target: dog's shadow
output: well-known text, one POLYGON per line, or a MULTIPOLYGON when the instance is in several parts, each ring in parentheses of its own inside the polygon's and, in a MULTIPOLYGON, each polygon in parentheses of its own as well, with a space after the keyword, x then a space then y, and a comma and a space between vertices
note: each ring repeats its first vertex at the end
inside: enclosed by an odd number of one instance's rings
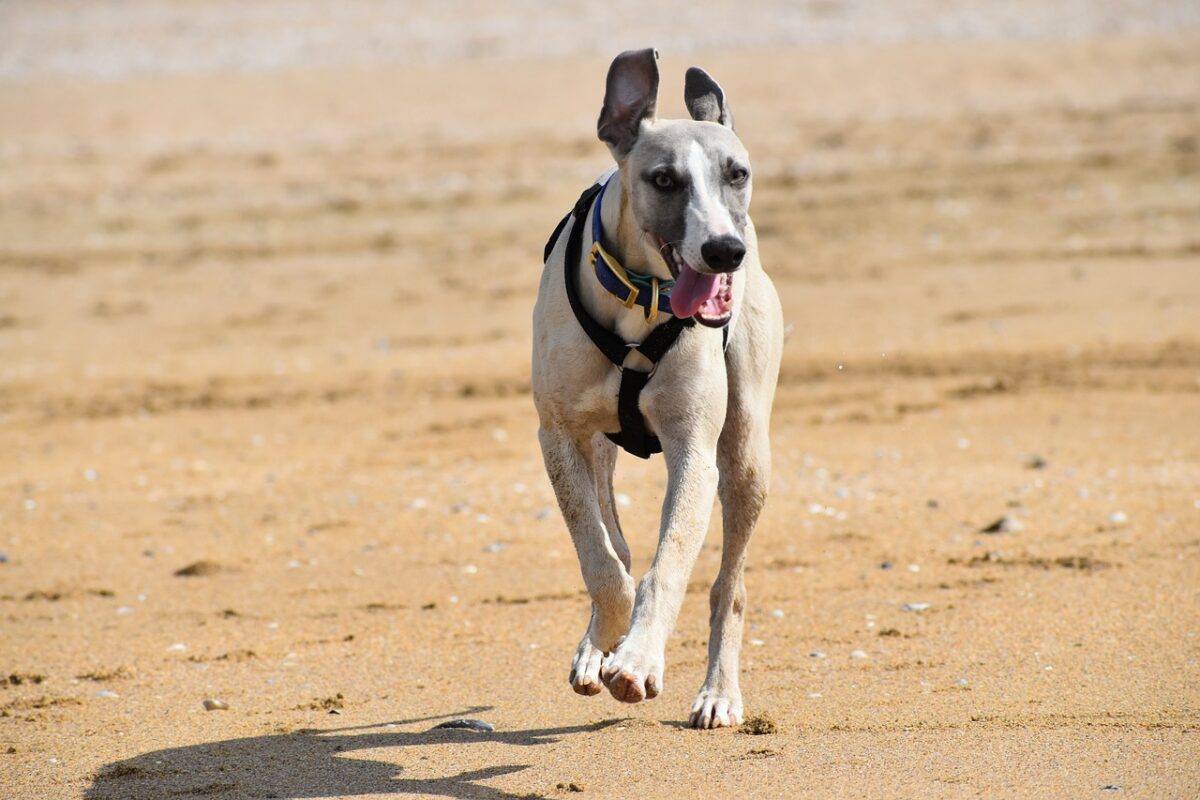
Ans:
POLYGON ((468 747, 473 743, 494 742, 522 747, 554 743, 557 737, 596 730, 607 723, 530 730, 481 732, 461 729, 424 729, 406 732, 395 728, 485 712, 491 707, 475 707, 456 713, 357 727, 298 731, 293 733, 250 737, 158 750, 106 765, 99 771, 84 796, 89 800, 157 800, 170 797, 263 798, 324 798, 378 794, 426 795, 459 798, 512 798, 519 797, 477 782, 527 769, 528 764, 499 765, 433 778, 404 778, 405 766, 353 756, 353 751, 441 744, 468 747))

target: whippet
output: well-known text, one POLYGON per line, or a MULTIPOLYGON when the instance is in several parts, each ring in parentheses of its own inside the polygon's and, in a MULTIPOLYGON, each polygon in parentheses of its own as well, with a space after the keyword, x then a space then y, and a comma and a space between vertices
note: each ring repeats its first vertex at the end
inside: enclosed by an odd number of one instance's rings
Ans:
POLYGON ((722 88, 699 67, 687 70, 684 95, 691 120, 655 118, 659 78, 654 49, 621 53, 609 69, 597 134, 616 160, 616 169, 586 193, 549 242, 533 320, 532 390, 540 421, 539 438, 547 472, 575 547, 592 604, 591 619, 574 655, 569 680, 576 693, 593 696, 606 686, 616 699, 633 704, 662 692, 665 649, 719 493, 723 520, 723 551, 719 573, 711 589, 707 676, 691 710, 690 724, 701 729, 739 725, 744 717, 738 664, 746 598, 743 575, 747 544, 767 495, 770 470, 768 426, 784 339, 779 297, 759 261, 755 231, 748 215, 752 180, 747 151, 735 133, 722 88), (612 484, 616 442, 644 457, 662 447, 668 479, 655 560, 635 589, 630 553, 619 524, 612 484))

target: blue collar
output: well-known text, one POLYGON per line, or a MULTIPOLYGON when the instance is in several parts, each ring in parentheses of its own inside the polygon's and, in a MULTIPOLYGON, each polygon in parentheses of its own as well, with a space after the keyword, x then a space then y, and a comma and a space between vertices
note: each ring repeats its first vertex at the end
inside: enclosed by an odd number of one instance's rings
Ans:
POLYGON ((670 314, 669 293, 675 282, 671 280, 661 280, 655 276, 641 273, 624 268, 603 246, 603 228, 601 218, 601 210, 604 192, 608 184, 607 180, 601 186, 593 206, 592 217, 592 236, 593 242, 589 258, 598 280, 603 288, 618 299, 625 307, 631 309, 636 305, 643 309, 648 322, 654 323, 659 312, 670 314))

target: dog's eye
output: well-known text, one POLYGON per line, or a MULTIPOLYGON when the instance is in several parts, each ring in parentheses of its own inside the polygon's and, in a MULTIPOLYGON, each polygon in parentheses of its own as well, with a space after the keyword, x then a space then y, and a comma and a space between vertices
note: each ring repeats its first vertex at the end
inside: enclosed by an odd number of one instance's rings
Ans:
POLYGON ((742 168, 733 168, 729 174, 729 179, 730 183, 736 186, 740 186, 746 183, 749 178, 749 172, 742 168))
POLYGON ((677 185, 676 181, 670 174, 663 172, 659 172, 653 176, 654 185, 658 188, 664 190, 669 190, 674 189, 677 185))

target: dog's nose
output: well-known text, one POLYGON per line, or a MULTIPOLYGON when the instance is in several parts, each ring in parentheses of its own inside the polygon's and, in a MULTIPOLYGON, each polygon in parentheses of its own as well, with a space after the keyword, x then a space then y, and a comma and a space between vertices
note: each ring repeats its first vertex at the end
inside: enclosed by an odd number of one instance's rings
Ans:
POLYGON ((745 245, 740 239, 732 235, 723 235, 708 240, 701 247, 701 254, 708 267, 716 272, 731 272, 739 267, 746 253, 745 245))

